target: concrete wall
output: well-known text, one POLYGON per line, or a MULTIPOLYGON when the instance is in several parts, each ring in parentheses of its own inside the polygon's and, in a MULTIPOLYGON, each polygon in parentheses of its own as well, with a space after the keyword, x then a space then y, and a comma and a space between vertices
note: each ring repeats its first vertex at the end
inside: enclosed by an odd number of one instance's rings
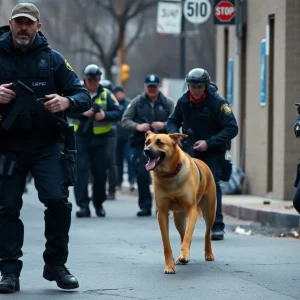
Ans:
MULTIPOLYGON (((300 0, 248 0, 248 10, 246 32, 246 50, 244 54, 246 59, 245 78, 239 78, 246 81, 244 94, 241 90, 240 99, 243 94, 241 101, 245 101, 245 114, 246 130, 244 134, 246 139, 245 156, 245 164, 247 193, 259 196, 270 196, 277 199, 291 199, 294 192, 293 184, 298 156, 298 144, 293 133, 293 124, 297 115, 294 103, 298 102, 300 91, 299 77, 300 67, 300 0), (268 191, 268 145, 271 140, 268 134, 269 107, 268 96, 266 106, 260 106, 260 41, 266 37, 266 27, 272 14, 275 18, 274 37, 274 61, 273 116, 274 120, 273 133, 273 189, 268 191)), ((224 81, 225 72, 224 67, 224 38, 225 26, 217 26, 217 59, 216 78, 222 94, 225 90, 224 81)), ((228 56, 235 59, 235 26, 228 26, 229 38, 228 56)), ((238 125, 243 125, 241 118, 238 125)), ((268 76, 270 76, 270 71, 268 66, 268 76)), ((233 110, 235 100, 233 98, 233 110)), ((241 69, 240 75, 244 74, 241 69)))

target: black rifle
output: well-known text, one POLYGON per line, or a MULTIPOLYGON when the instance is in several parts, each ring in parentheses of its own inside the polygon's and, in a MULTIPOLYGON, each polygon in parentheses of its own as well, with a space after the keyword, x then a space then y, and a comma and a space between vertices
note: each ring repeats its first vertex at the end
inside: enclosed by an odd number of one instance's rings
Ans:
POLYGON ((95 118, 95 114, 101 111, 102 109, 101 105, 94 103, 93 103, 90 110, 92 110, 94 114, 94 116, 89 117, 89 118, 86 122, 84 126, 82 131, 84 132, 82 133, 86 133, 90 127, 93 122, 95 118))
POLYGON ((20 81, 17 81, 17 83, 13 83, 12 89, 16 94, 16 98, 15 105, 13 109, 9 115, 3 120, 2 124, 2 128, 7 131, 11 127, 13 123, 21 112, 26 108, 33 107, 37 108, 37 110, 42 110, 46 112, 56 119, 62 127, 69 127, 69 124, 64 118, 50 112, 44 106, 45 98, 38 98, 35 96, 35 92, 26 85, 20 81))
POLYGON ((45 108, 44 103, 47 100, 44 98, 38 98, 35 96, 35 92, 26 85, 20 81, 17 81, 17 83, 13 83, 12 90, 16 93, 16 97, 15 104, 13 109, 8 116, 4 119, 2 124, 2 128, 7 131, 11 126, 21 112, 27 108, 33 108, 39 111, 43 111, 47 113, 57 120, 61 127, 61 131, 64 138, 65 147, 62 153, 62 160, 64 165, 65 179, 65 183, 68 185, 74 185, 76 182, 76 143, 75 138, 74 127, 69 125, 69 123, 64 118, 52 113, 45 108))
POLYGON ((189 136, 182 141, 183 146, 183 150, 192 157, 194 157, 194 151, 193 146, 195 141, 194 138, 193 130, 189 128, 186 132, 186 134, 189 136))

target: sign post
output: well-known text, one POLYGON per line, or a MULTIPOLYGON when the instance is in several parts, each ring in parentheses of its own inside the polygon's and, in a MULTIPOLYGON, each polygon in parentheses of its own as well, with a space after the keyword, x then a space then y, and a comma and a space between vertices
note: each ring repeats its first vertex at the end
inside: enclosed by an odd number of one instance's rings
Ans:
POLYGON ((197 24, 201 24, 207 21, 209 18, 211 14, 212 9, 211 4, 209 0, 186 0, 184 3, 184 7, 183 12, 186 19, 187 20, 192 23, 197 24))

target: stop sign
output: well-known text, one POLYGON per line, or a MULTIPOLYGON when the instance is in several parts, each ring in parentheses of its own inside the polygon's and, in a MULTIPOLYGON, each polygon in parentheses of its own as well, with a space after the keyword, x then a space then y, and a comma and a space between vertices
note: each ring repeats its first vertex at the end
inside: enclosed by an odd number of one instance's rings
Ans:
POLYGON ((224 0, 224 1, 219 2, 215 7, 215 17, 220 21, 226 23, 226 22, 230 22, 235 16, 235 6, 229 1, 224 0))

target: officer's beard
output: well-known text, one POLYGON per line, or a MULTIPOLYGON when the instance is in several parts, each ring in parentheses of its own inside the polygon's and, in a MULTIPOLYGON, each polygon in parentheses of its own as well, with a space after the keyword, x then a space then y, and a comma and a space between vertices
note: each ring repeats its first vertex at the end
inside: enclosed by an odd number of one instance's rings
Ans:
POLYGON ((27 48, 32 44, 35 37, 34 35, 31 39, 28 35, 28 39, 26 39, 18 38, 18 35, 15 39, 15 43, 17 44, 18 48, 25 49, 27 48))

